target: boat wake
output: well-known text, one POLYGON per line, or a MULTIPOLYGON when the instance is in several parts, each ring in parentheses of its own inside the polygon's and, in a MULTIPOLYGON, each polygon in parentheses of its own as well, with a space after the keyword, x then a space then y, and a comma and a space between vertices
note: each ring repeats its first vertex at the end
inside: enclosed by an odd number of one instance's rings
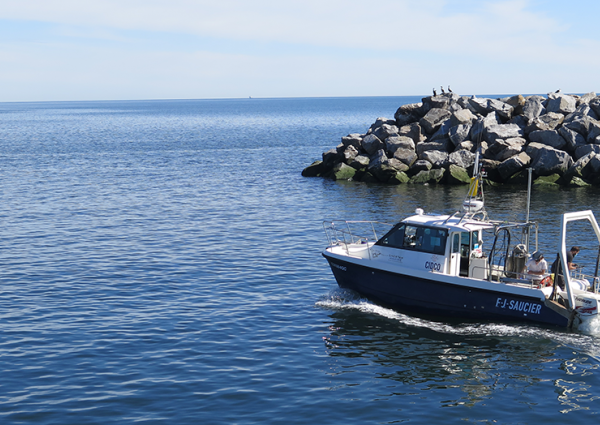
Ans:
POLYGON ((591 356, 600 362, 600 319, 595 318, 581 325, 579 330, 570 332, 559 328, 546 328, 535 325, 503 323, 462 323, 454 324, 434 321, 407 315, 388 308, 377 305, 353 291, 339 288, 335 288, 316 302, 317 306, 325 309, 338 310, 352 310, 389 319, 395 322, 403 328, 412 327, 425 329, 439 333, 455 335, 505 338, 518 337, 534 340, 547 339, 591 356))

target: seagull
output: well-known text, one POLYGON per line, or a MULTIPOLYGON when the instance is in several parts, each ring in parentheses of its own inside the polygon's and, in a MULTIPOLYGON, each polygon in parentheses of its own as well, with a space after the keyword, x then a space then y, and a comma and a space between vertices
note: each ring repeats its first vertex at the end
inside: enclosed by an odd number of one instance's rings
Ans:
POLYGON ((437 96, 437 93, 434 87, 433 91, 433 95, 434 97, 437 96))
POLYGON ((442 86, 440 86, 442 94, 445 94, 446 93, 442 86))

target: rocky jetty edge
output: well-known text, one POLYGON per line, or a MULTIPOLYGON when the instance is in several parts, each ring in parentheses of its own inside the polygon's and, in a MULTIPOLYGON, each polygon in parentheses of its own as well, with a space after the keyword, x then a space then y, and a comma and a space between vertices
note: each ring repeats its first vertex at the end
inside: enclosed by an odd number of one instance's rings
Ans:
POLYGON ((421 103, 402 105, 396 112, 393 119, 377 118, 365 134, 352 134, 342 137, 338 146, 322 154, 322 160, 316 161, 301 172, 303 176, 390 184, 417 183, 464 184, 469 183, 476 151, 480 150, 481 159, 488 183, 497 184, 523 184, 527 182, 528 168, 533 168, 534 184, 546 184, 572 186, 600 186, 600 96, 590 93, 581 96, 557 92, 545 96, 534 95, 530 96, 517 95, 504 98, 482 98, 446 93, 423 98, 421 103))

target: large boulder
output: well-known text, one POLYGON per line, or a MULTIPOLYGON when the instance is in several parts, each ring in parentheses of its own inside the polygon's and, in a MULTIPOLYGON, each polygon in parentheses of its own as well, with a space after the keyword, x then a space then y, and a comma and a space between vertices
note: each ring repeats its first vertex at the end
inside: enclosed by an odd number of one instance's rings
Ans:
POLYGON ((475 159, 476 154, 468 150, 458 150, 451 153, 448 157, 448 164, 457 166, 461 168, 466 169, 473 166, 475 159))
POLYGON ((423 110, 423 103, 417 103, 415 104, 403 105, 398 108, 394 116, 397 126, 401 127, 407 124, 417 121, 424 115, 423 110))
POLYGON ((358 170, 363 169, 368 167, 370 163, 370 159, 368 156, 364 155, 358 155, 353 159, 354 160, 347 165, 349 165, 354 168, 358 170))
POLYGON ((454 112, 451 117, 451 121, 453 126, 462 125, 467 125, 471 126, 477 120, 477 116, 468 109, 461 109, 454 112))
POLYGON ((317 160, 303 170, 301 174, 305 177, 316 177, 321 175, 323 161, 319 160, 317 160))
POLYGON ((589 101, 589 105, 591 108, 595 113, 598 118, 600 118, 600 96, 598 96, 589 101))
POLYGON ((523 148, 527 141, 523 138, 519 137, 505 139, 497 139, 495 143, 491 144, 485 152, 485 157, 490 159, 494 159, 501 162, 509 158, 522 152, 523 148))
POLYGON ((331 178, 334 180, 351 180, 354 176, 356 172, 356 169, 344 163, 341 163, 334 166, 332 171, 331 178))
POLYGON ((359 153, 357 149, 352 145, 350 145, 344 150, 343 154, 344 158, 344 162, 349 165, 359 153))
POLYGON ((399 149, 408 149, 414 151, 415 149, 415 143, 413 139, 409 137, 405 136, 390 136, 385 141, 385 148, 389 155, 393 155, 399 149))
POLYGON ((362 147, 369 155, 373 155, 379 150, 385 148, 384 142, 379 139, 376 135, 372 134, 368 134, 363 138, 362 143, 362 147))
POLYGON ((471 124, 459 124, 449 129, 448 134, 449 137, 454 146, 458 146, 461 143, 469 138, 471 128, 471 124))
POLYGON ((589 176, 589 171, 591 170, 586 170, 591 159, 596 157, 596 154, 594 152, 590 152, 590 153, 586 155, 574 162, 564 174, 564 179, 569 182, 573 177, 586 178, 589 176))
POLYGON ((488 128, 500 124, 499 116, 495 113, 491 113, 484 117, 479 117, 473 125, 471 130, 470 139, 476 143, 483 140, 488 128))
POLYGON ((570 155, 566 152, 549 147, 545 147, 540 150, 535 160, 532 161, 531 166, 536 174, 539 176, 547 176, 556 173, 562 175, 567 171, 572 164, 573 160, 570 155))
POLYGON ((412 138, 415 144, 418 144, 426 139, 423 133, 421 126, 416 122, 400 127, 398 134, 400 136, 404 136, 412 138))
POLYGON ((438 129, 440 125, 452 115, 452 113, 446 109, 437 108, 433 108, 418 122, 427 134, 432 134, 438 129))
POLYGON ((567 145, 566 140, 560 135, 558 131, 552 130, 539 130, 530 133, 529 136, 530 141, 547 145, 560 150, 564 149, 567 145))
POLYGON ((431 184, 440 183, 444 177, 445 171, 444 169, 438 169, 434 169, 427 171, 421 171, 417 174, 412 177, 409 181, 409 183, 414 184, 431 184))
POLYGON ((342 137, 342 144, 346 147, 350 146, 354 146, 357 150, 361 149, 362 136, 361 134, 353 133, 355 134, 350 134, 346 136, 342 137))
POLYGON ((543 101, 546 100, 541 96, 531 96, 527 98, 523 107, 523 114, 530 122, 544 113, 545 109, 543 105, 543 101))
POLYGON ((422 159, 423 152, 435 150, 450 152, 452 146, 451 140, 447 138, 443 139, 433 142, 422 142, 416 146, 416 151, 420 159, 422 159))
POLYGON ((587 145, 580 146, 576 148, 575 153, 575 158, 578 159, 592 152, 597 153, 595 154, 600 154, 600 145, 596 144, 585 144, 587 145))
POLYGON ((530 163, 531 159, 524 151, 502 162, 498 167, 498 172, 503 180, 508 180, 510 177, 524 169, 530 163))
POLYGON ((490 144, 495 142, 498 139, 504 139, 520 137, 524 137, 524 132, 518 125, 514 124, 499 124, 495 125, 492 125, 486 129, 486 136, 485 140, 490 144))
POLYGON ((577 147, 582 146, 586 144, 586 139, 579 133, 564 126, 561 126, 558 131, 563 138, 566 142, 566 150, 573 154, 577 147))
POLYGON ((386 124, 382 124, 382 125, 373 129, 372 134, 378 137, 382 141, 390 137, 398 135, 399 131, 399 128, 395 125, 386 124))
POLYGON ((432 170, 433 166, 429 161, 425 160, 416 160, 412 165, 409 170, 408 175, 411 176, 415 175, 421 172, 422 171, 427 171, 432 170))
POLYGON ((449 154, 445 151, 441 151, 432 150, 423 152, 422 159, 429 161, 433 166, 433 168, 445 168, 447 164, 449 154))
POLYGON ((397 149, 394 154, 394 158, 401 161, 409 167, 411 167, 418 159, 418 157, 415 151, 411 149, 397 149))
POLYGON ((577 104, 577 99, 573 96, 568 95, 560 93, 551 93, 548 97, 547 107, 546 105, 547 112, 556 112, 565 115, 574 112, 576 108, 577 104))
POLYGON ((534 131, 541 130, 553 130, 557 128, 564 120, 564 115, 557 113, 553 112, 549 112, 536 118, 532 120, 530 124, 526 129, 526 133, 530 133, 534 131))
POLYGON ((446 176, 446 180, 448 184, 469 184, 471 180, 467 170, 464 168, 454 164, 450 164, 447 171, 446 176))

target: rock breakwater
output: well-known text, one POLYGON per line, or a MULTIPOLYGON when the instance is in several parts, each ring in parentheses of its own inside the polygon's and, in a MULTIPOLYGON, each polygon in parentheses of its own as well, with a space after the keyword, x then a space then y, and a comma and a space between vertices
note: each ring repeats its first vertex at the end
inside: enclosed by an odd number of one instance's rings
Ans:
POLYGON ((447 93, 423 98, 421 103, 400 106, 392 119, 378 118, 364 134, 352 134, 342 137, 338 146, 322 154, 322 158, 303 170, 302 176, 394 184, 423 183, 462 184, 470 181, 476 150, 480 152, 487 180, 493 183, 512 183, 521 184, 527 181, 528 168, 532 167, 535 183, 580 186, 593 185, 600 186, 600 97, 591 92, 582 96, 565 94, 559 91, 545 96, 527 96, 519 95, 496 99, 447 93))

